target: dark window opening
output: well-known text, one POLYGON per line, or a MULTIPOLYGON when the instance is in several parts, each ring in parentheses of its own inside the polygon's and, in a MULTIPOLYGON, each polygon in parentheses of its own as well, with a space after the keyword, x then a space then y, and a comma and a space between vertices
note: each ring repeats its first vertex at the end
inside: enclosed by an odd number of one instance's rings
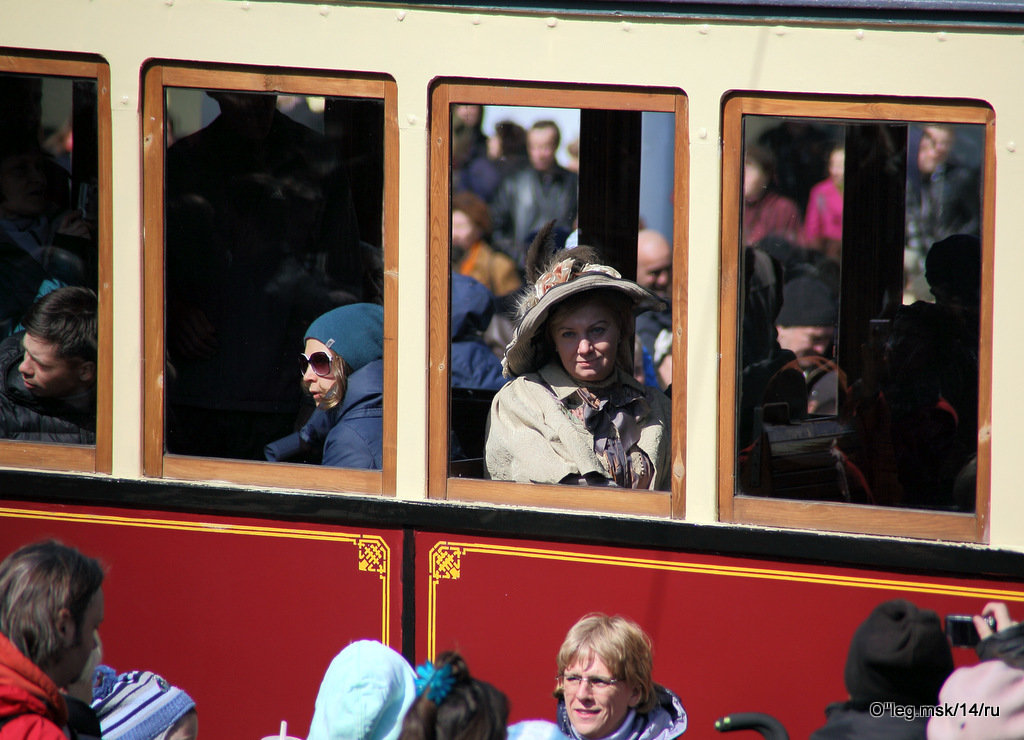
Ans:
POLYGON ((737 339, 736 492, 743 495, 970 512, 975 510, 978 441, 981 238, 984 125, 931 122, 874 122, 745 115, 743 119, 743 175, 740 187, 740 276, 737 339))

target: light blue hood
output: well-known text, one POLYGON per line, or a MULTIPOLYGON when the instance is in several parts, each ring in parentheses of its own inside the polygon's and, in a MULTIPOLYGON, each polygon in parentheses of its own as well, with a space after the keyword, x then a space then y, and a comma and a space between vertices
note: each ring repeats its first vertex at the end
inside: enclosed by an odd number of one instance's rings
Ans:
POLYGON ((334 658, 326 672, 317 697, 308 740, 396 740, 400 733, 403 717, 416 696, 413 670, 402 656, 390 648, 376 641, 365 640, 350 644, 334 658))

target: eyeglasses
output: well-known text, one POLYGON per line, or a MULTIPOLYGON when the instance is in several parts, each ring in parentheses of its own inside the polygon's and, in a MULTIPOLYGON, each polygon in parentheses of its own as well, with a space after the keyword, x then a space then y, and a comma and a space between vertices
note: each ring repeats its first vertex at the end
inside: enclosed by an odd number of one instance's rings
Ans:
POLYGON ((593 691, 598 692, 610 690, 615 684, 619 683, 621 679, 598 676, 585 676, 578 674, 565 674, 559 677, 565 689, 573 691, 578 691, 583 684, 588 683, 593 691))
POLYGON ((331 357, 326 351, 317 351, 307 356, 300 352, 298 360, 300 374, 305 375, 307 368, 311 366, 316 375, 322 377, 331 377, 331 357))

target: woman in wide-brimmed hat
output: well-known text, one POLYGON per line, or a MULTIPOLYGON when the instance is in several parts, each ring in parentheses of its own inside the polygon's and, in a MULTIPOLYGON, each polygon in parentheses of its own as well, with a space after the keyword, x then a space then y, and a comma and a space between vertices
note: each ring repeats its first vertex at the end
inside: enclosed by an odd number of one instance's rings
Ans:
POLYGON ((669 482, 670 403, 659 390, 644 386, 633 377, 631 353, 636 312, 665 306, 656 296, 602 263, 593 248, 582 246, 556 253, 543 270, 535 269, 536 257, 547 242, 547 228, 536 238, 527 258, 527 275, 532 282, 520 303, 516 331, 506 350, 503 365, 505 376, 515 378, 496 394, 489 416, 485 452, 486 471, 489 478, 525 482, 600 485, 667 490, 669 482))

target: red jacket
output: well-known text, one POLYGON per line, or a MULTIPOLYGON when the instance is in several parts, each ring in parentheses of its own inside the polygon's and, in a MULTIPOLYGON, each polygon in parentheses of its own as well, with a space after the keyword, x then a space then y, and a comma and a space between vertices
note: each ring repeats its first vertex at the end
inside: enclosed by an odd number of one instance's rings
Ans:
POLYGON ((0 740, 66 740, 69 736, 62 728, 67 724, 67 711, 65 703, 56 686, 48 676, 13 646, 5 636, 0 633, 0 740))

